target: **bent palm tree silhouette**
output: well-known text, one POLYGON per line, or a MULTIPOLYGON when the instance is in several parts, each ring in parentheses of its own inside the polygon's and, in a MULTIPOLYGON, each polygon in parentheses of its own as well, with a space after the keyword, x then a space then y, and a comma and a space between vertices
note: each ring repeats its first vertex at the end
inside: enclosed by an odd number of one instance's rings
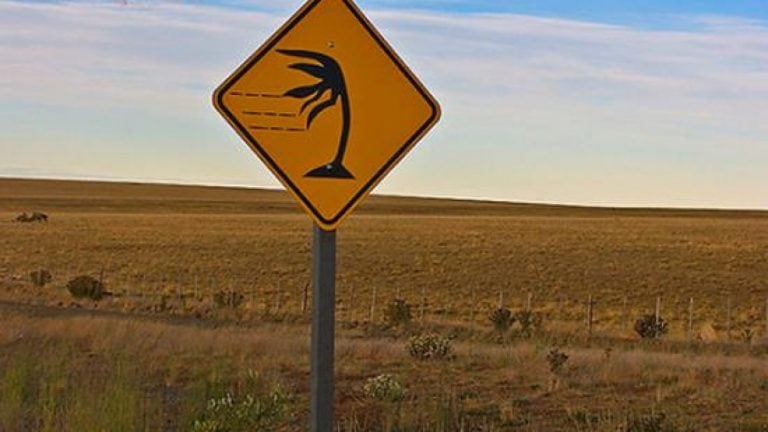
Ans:
POLYGON ((315 105, 307 116, 307 129, 309 129, 312 123, 319 114, 339 102, 342 110, 342 125, 338 149, 336 155, 332 161, 324 165, 309 171, 304 177, 354 179, 353 175, 344 167, 343 162, 348 140, 351 116, 351 111, 347 89, 342 70, 337 61, 328 55, 312 51, 279 49, 279 53, 289 56, 310 59, 320 64, 304 63, 290 64, 290 68, 298 70, 321 80, 313 85, 294 88, 286 92, 284 96, 300 99, 307 99, 302 106, 300 111, 301 115, 311 105, 319 101, 327 91, 331 93, 329 99, 315 105))

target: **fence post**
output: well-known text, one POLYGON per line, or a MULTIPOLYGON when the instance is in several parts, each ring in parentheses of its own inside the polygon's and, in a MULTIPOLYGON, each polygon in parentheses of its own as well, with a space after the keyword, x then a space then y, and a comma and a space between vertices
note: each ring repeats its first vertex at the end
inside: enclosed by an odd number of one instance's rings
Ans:
POLYGON ((306 315, 308 308, 308 295, 309 283, 306 283, 304 287, 303 295, 302 300, 302 313, 306 315))
POLYGON ((594 309, 593 311, 594 304, 593 297, 591 294, 588 296, 587 315, 587 325, 588 335, 590 336, 592 335, 593 325, 593 317, 594 309))
POLYGON ((185 305, 184 300, 183 287, 182 276, 180 272, 178 275, 177 273, 177 280, 178 298, 181 305, 183 309, 185 305))
POLYGON ((658 329, 661 317, 661 296, 657 296, 656 301, 655 316, 655 320, 656 328, 658 329))
POLYGON ((471 305, 470 320, 470 324, 472 327, 475 323, 476 309, 476 287, 473 283, 471 290, 471 305))
POLYGON ((504 293, 503 288, 500 288, 499 292, 499 296, 498 309, 500 309, 500 310, 504 308, 504 293))
POLYGON ((199 299, 199 282, 198 275, 199 274, 195 273, 194 278, 194 295, 195 299, 199 299))
POLYGON ((693 323, 694 303, 694 299, 692 296, 689 300, 689 310, 688 329, 688 333, 687 340, 688 338, 688 343, 691 343, 693 339, 693 323))
POLYGON ((731 312, 731 296, 729 292, 727 299, 727 315, 726 319, 727 339, 730 343, 731 340, 731 317, 732 319, 731 312))
POLYGON ((425 315, 426 292, 426 284, 422 284, 421 294, 420 307, 420 322, 423 326, 425 315))
POLYGON ((628 306, 628 300, 627 296, 624 296, 623 299, 622 309, 623 319, 623 326, 625 330, 631 329, 630 328, 630 320, 631 322, 628 306))
POLYGON ((278 279, 276 288, 275 309, 275 315, 277 315, 280 313, 281 301, 281 283, 279 279, 278 279))
POLYGON ((356 312, 355 308, 356 304, 356 291, 354 288, 350 290, 350 297, 349 316, 350 322, 355 322, 356 316, 356 312))
POLYGON ((527 296, 526 310, 527 312, 531 312, 532 308, 532 295, 533 295, 530 291, 527 296))
POLYGON ((369 318, 369 322, 372 323, 374 322, 377 296, 377 288, 375 284, 372 287, 372 294, 370 310, 369 318))

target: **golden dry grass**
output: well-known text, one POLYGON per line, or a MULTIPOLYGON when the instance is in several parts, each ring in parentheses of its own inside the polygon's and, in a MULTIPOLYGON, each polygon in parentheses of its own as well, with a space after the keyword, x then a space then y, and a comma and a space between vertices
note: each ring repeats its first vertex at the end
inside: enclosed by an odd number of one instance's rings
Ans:
MULTIPOLYGON (((763 336, 768 284, 768 214, 757 212, 599 209, 385 197, 374 197, 339 231, 337 379, 338 420, 349 431, 364 430, 382 415, 381 407, 365 398, 362 389, 367 379, 382 373, 394 374, 406 387, 408 397, 401 414, 408 419, 439 414, 443 398, 460 401, 466 416, 488 420, 495 430, 567 431, 578 430, 621 431, 627 416, 662 411, 676 424, 698 431, 763 430, 768 425, 766 348, 741 343, 688 346, 674 339, 684 338, 689 296, 696 299, 696 326, 710 321, 723 330, 726 298, 731 297, 735 338, 746 327, 763 336), (374 287, 378 297, 377 322, 382 322, 384 305, 399 293, 418 311, 422 291, 427 293, 427 328, 458 334, 453 361, 417 362, 405 350, 406 337, 422 328, 388 330, 366 322, 374 287), (507 305, 519 310, 531 292, 534 310, 544 315, 547 332, 528 338, 499 337, 490 332, 486 313, 497 304, 500 290, 507 305), (663 342, 628 341, 632 319, 653 309, 656 295, 663 298, 662 316, 670 320, 673 334, 663 342), (596 338, 584 339, 584 303, 590 293, 596 300, 596 338), (571 356, 556 381, 545 356, 554 345, 571 356)), ((123 417, 143 416, 147 430, 183 430, 190 417, 185 400, 199 408, 206 400, 195 389, 208 386, 212 376, 235 382, 250 369, 265 373, 292 389, 297 417, 288 430, 305 430, 308 383, 308 320, 300 315, 302 294, 310 275, 310 223, 284 193, 260 190, 0 179, 0 394, 14 395, 18 364, 48 373, 66 364, 68 368, 95 368, 71 374, 68 386, 84 388, 85 401, 105 389, 135 406, 123 417), (102 270, 112 296, 98 303, 72 300, 64 288, 68 278, 85 272, 98 277, 102 270), (243 305, 234 310, 214 306, 212 293, 230 289, 247 294, 243 305), (50 213, 48 224, 18 224, 10 221, 19 212, 37 210, 50 213), (39 289, 29 284, 28 272, 42 268, 53 272, 53 284, 39 289), (113 365, 129 365, 126 374, 112 376, 113 365), (281 314, 275 312, 279 292, 281 314)), ((87 404, 65 416, 69 426, 101 424, 87 404)), ((0 400, 0 429, 11 420, 24 405, 0 400)))
MULTIPOLYGON (((367 320, 374 288, 377 292, 380 320, 382 305, 399 293, 418 309, 422 292, 427 292, 427 312, 431 320, 488 322, 485 317, 503 292, 507 306, 520 309, 531 292, 534 307, 551 323, 584 322, 586 296, 595 296, 597 331, 629 332, 634 317, 653 310, 656 296, 663 296, 662 315, 670 321, 673 334, 682 336, 687 326, 689 297, 695 297, 696 327, 709 321, 722 331, 726 325, 726 298, 731 297, 734 338, 745 328, 763 333, 768 284, 768 216, 766 212, 606 209, 388 197, 372 197, 339 231, 338 315, 345 320, 367 320)), ((54 286, 34 293, 26 287, 6 288, 6 298, 29 296, 59 303, 69 296, 59 291, 69 277, 86 272, 96 277, 103 268, 107 283, 115 293, 135 294, 193 292, 196 284, 202 294, 231 289, 247 293, 254 315, 275 308, 279 290, 282 310, 298 312, 310 273, 310 223, 283 192, 257 190, 85 182, 16 180, 0 180, 0 278, 25 280, 29 271, 43 267, 54 273, 54 286), (52 216, 49 224, 20 224, 9 222, 18 212, 44 210, 52 216)))
MULTIPOLYGON (((505 346, 470 340, 456 341, 454 360, 419 362, 408 357, 403 339, 362 338, 356 331, 342 330, 339 335, 337 354, 337 407, 340 423, 349 418, 366 418, 381 407, 365 398, 363 388, 367 379, 382 373, 391 373, 406 386, 408 401, 402 408, 404 416, 418 416, 430 411, 437 398, 449 396, 461 401, 464 411, 477 418, 487 418, 495 430, 563 431, 584 430, 615 430, 628 414, 663 412, 674 424, 691 426, 696 431, 755 430, 768 424, 765 394, 768 383, 768 365, 762 356, 664 352, 630 347, 613 349, 567 346, 562 348, 570 357, 558 378, 558 388, 551 388, 554 377, 545 358, 550 345, 543 339, 520 340, 505 346), (593 419, 591 428, 580 422, 582 418, 593 419)), ((158 319, 92 315, 85 311, 31 317, 23 311, 0 307, 0 372, 8 369, 19 352, 27 352, 27 362, 48 366, 62 362, 78 367, 113 366, 116 360, 135 369, 136 387, 150 389, 146 397, 153 402, 143 415, 154 415, 150 430, 181 430, 180 407, 198 384, 216 375, 235 382, 250 369, 267 375, 289 387, 296 396, 295 409, 298 415, 290 430, 303 430, 306 412, 308 375, 307 327, 265 323, 253 328, 168 322, 158 319), (163 399, 169 393, 177 396, 163 399)), ((97 386, 93 381, 83 381, 82 386, 97 386)), ((0 392, 10 383, 0 380, 0 392)))

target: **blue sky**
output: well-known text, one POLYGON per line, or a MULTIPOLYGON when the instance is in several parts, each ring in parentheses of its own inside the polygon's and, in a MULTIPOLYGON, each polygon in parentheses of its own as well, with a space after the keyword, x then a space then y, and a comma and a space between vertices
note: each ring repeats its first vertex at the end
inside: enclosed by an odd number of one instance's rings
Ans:
MULTIPOLYGON (((768 23, 768 1, 650 1, 633 3, 612 1, 359 0, 377 26, 443 104, 444 120, 377 189, 379 193, 500 199, 505 200, 631 206, 768 208, 768 23)), ((210 106, 210 92, 300 5, 300 1, 237 0, 165 2, 159 0, 39 2, 0 0, 0 176, 92 178, 279 187, 269 174, 210 106)))
MULTIPOLYGON (((640 23, 650 16, 705 14, 739 16, 760 19, 768 18, 768 7, 763 0, 737 0, 733 1, 711 0, 655 0, 633 1, 599 0, 454 0, 359 0, 359 5, 363 7, 378 8, 429 10, 463 13, 513 13, 579 19, 593 19, 605 22, 615 22, 633 18, 640 23)), ((267 5, 257 1, 239 0, 207 0, 192 2, 196 4, 219 5, 235 8, 266 9, 276 10, 287 9, 288 2, 277 2, 267 5)))

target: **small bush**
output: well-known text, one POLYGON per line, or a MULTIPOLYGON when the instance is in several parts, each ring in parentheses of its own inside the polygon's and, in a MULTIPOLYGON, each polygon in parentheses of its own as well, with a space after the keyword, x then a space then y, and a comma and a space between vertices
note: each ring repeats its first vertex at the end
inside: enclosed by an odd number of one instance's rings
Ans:
POLYGON ((266 432, 280 430, 289 416, 289 398, 281 388, 277 387, 264 396, 256 396, 249 394, 242 396, 237 396, 230 392, 219 398, 210 399, 203 417, 194 421, 193 432, 241 432, 262 431, 266 432))
POLYGON ((635 321, 634 330, 643 338, 659 338, 668 332, 668 330, 666 322, 660 316, 657 323, 656 316, 653 314, 647 314, 635 321))
POLYGON ((388 323, 393 326, 402 325, 406 325, 410 323, 412 319, 411 307, 402 299, 394 299, 387 307, 385 311, 385 318, 388 323))
POLYGON ((227 306, 233 308, 237 308, 243 304, 245 298, 242 294, 232 291, 220 291, 215 293, 213 297, 214 303, 219 307, 223 307, 227 306))
POLYGON ((396 402, 402 400, 406 394, 403 387, 391 374, 382 374, 368 380, 364 386, 364 392, 367 398, 378 401, 389 402, 396 402))
POLYGON ((510 310, 506 308, 499 308, 491 312, 489 318, 495 330, 499 332, 506 332, 513 324, 515 320, 510 310))
POLYGON ((554 374, 559 374, 562 370, 569 357, 568 355, 559 350, 559 348, 555 347, 550 350, 546 357, 549 367, 550 371, 554 374))
POLYGON ((542 317, 532 311, 527 310, 523 310, 516 313, 514 317, 515 321, 519 323, 521 333, 529 336, 535 331, 540 330, 542 322, 542 317))
POLYGON ((38 287, 43 287, 47 284, 52 281, 52 276, 50 272, 46 270, 42 269, 37 271, 34 271, 29 274, 31 282, 38 287))
POLYGON ((286 430, 286 426, 293 418, 291 395, 280 385, 267 381, 255 371, 249 370, 244 380, 231 384, 228 390, 223 389, 212 394, 219 395, 209 399, 203 411, 194 415, 193 432, 242 432, 261 431, 266 432, 286 430))
POLYGON ((752 342, 756 335, 756 332, 750 327, 746 327, 741 330, 740 335, 741 340, 749 344, 750 343, 752 342))
POLYGON ((69 281, 66 286, 67 289, 73 297, 78 299, 85 298, 97 301, 102 299, 105 293, 104 285, 98 280, 90 276, 83 275, 75 278, 69 281))
POLYGON ((677 430, 676 427, 666 422, 666 416, 662 413, 651 413, 649 414, 634 416, 628 416, 626 431, 629 432, 673 432, 677 430))
POLYGON ((411 356, 420 360, 443 359, 448 357, 452 348, 452 342, 450 338, 445 337, 432 333, 421 335, 410 337, 407 347, 411 356))

